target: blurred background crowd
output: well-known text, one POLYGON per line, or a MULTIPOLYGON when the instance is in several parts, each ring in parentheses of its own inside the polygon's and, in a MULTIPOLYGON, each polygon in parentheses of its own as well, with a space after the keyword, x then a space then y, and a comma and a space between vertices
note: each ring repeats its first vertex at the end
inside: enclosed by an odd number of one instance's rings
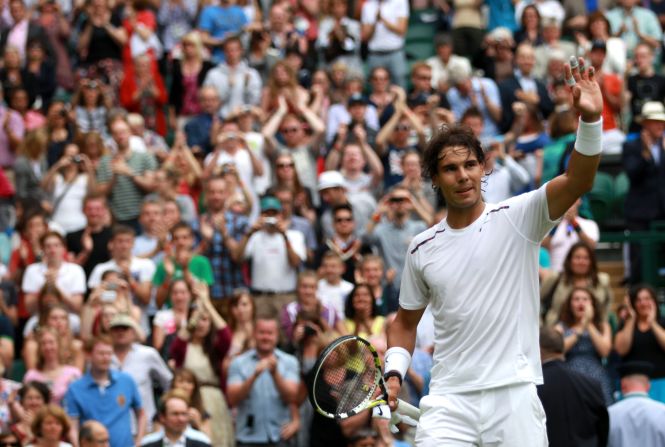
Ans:
MULTIPOLYGON (((1 0, 0 5, 0 386, 0 446, 236 446, 412 446, 414 430, 404 426, 393 435, 387 420, 364 413, 339 423, 315 415, 307 401, 307 385, 317 355, 340 334, 360 334, 385 351, 385 330, 397 308, 402 267, 412 237, 445 217, 445 204, 421 171, 422 152, 430 136, 443 124, 462 123, 473 129, 487 153, 484 199, 492 204, 536 188, 566 170, 578 123, 563 76, 563 64, 572 55, 582 56, 595 68, 603 96, 603 157, 593 190, 570 209, 542 244, 540 262, 542 327, 555 329, 547 349, 558 353, 566 369, 588 377, 600 388, 602 412, 627 392, 619 377, 622 363, 640 361, 651 399, 665 403, 665 322, 661 316, 665 270, 665 150, 665 76, 661 73, 665 2, 629 0, 1 0)), ((435 340, 431 314, 424 314, 403 398, 415 404, 427 392, 435 340)))

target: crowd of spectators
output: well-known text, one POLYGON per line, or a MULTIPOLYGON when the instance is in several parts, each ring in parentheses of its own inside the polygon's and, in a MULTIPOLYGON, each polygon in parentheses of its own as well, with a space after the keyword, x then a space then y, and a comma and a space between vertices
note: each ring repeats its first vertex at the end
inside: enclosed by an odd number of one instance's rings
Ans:
MULTIPOLYGON (((412 446, 414 430, 404 425, 393 435, 388 420, 366 412, 338 423, 317 415, 307 403, 307 387, 317 355, 339 334, 358 334, 385 351, 387 327, 399 304, 400 277, 410 239, 445 217, 445 204, 422 173, 421 156, 428 139, 442 125, 461 123, 471 128, 486 152, 484 199, 492 204, 536 188, 565 171, 578 126, 562 67, 571 55, 583 56, 594 68, 603 93, 604 153, 617 156, 631 183, 624 215, 627 230, 646 231, 653 221, 665 220, 665 78, 661 73, 664 3, 633 0, 204 0, 7 0, 0 9, 0 374, 0 446, 292 446, 412 446), (414 61, 404 45, 412 22, 437 30, 430 58, 414 61)), ((642 431, 660 442, 643 444, 619 431, 631 412, 612 410, 624 394, 649 392, 653 401, 642 402, 652 415, 663 411, 665 400, 665 328, 655 288, 641 282, 641 247, 632 244, 626 257, 626 296, 615 296, 610 275, 599 270, 596 249, 601 234, 585 198, 574 205, 542 243, 540 261, 543 361, 560 360, 566 370, 579 373, 600 405, 592 410, 604 424, 585 417, 549 433, 553 445, 579 445, 560 435, 589 420, 581 430, 590 436, 623 445, 664 445, 663 427, 642 431), (623 362, 647 362, 635 370, 623 362)), ((415 404, 426 394, 436 343, 431 313, 425 312, 402 398, 415 404)), ((541 395, 547 409, 570 405, 557 377, 541 395)), ((546 378, 562 372, 549 368, 546 378)))

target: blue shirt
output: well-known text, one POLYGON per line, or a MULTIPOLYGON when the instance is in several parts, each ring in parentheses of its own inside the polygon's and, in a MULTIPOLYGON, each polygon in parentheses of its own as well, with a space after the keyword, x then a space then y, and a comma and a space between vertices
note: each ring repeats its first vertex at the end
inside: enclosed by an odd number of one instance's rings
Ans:
POLYGON ((212 151, 212 145, 210 139, 210 132, 213 121, 212 115, 205 114, 201 114, 197 115, 193 118, 185 125, 184 130, 186 136, 187 144, 190 148, 198 146, 201 150, 206 155, 212 151))
MULTIPOLYGON (((198 27, 201 30, 209 33, 212 38, 224 38, 233 33, 240 32, 248 22, 248 20, 243 10, 240 6, 232 5, 227 7, 217 6, 208 6, 203 9, 199 18, 198 27)), ((217 64, 224 61, 223 50, 219 47, 214 50, 213 57, 213 61, 217 64)))
MULTIPOLYGON (((279 443, 281 427, 290 420, 290 412, 288 406, 282 401, 269 371, 265 369, 256 379, 247 398, 238 404, 238 412, 236 422, 236 441, 246 443, 279 443)), ((244 382, 253 374, 260 359, 255 350, 251 350, 236 357, 230 365, 227 383, 230 385, 244 382)), ((277 372, 286 380, 298 383, 300 381, 298 361, 294 356, 285 353, 279 349, 275 349, 274 353, 277 359, 277 372)))
POLYGON ((141 409, 142 405, 139 391, 132 377, 126 373, 118 371, 109 371, 110 382, 104 387, 100 387, 93 379, 89 372, 71 384, 64 398, 64 405, 68 415, 79 420, 80 425, 89 420, 96 420, 102 423, 109 431, 111 447, 131 447, 135 445, 131 428, 131 409, 141 409))
MULTIPOLYGON (((488 139, 493 138, 500 134, 498 126, 490 114, 482 94, 482 89, 484 89, 489 100, 496 105, 501 105, 501 99, 498 87, 496 83, 491 79, 474 77, 470 81, 477 101, 478 107, 482 114, 484 124, 481 139, 488 139)), ((467 109, 473 105, 470 95, 464 97, 456 87, 451 87, 446 94, 447 99, 450 105, 450 108, 457 120, 460 120, 467 109)))

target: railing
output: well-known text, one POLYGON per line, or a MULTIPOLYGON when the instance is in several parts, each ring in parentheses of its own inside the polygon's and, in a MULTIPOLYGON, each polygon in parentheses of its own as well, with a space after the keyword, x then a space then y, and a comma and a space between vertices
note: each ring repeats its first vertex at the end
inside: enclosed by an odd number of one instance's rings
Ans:
POLYGON ((602 232, 600 239, 601 242, 609 242, 632 243, 641 245, 642 273, 642 280, 645 282, 657 287, 665 287, 665 222, 653 222, 649 231, 602 232))

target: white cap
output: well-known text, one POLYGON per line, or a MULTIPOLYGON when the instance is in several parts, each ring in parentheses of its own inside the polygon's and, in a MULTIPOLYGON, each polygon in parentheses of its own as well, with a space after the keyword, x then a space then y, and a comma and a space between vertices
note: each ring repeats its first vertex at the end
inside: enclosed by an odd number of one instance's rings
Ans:
POLYGON ((346 182, 342 174, 337 171, 326 171, 320 174, 318 184, 318 190, 321 191, 325 189, 333 188, 338 187, 347 188, 346 182))

